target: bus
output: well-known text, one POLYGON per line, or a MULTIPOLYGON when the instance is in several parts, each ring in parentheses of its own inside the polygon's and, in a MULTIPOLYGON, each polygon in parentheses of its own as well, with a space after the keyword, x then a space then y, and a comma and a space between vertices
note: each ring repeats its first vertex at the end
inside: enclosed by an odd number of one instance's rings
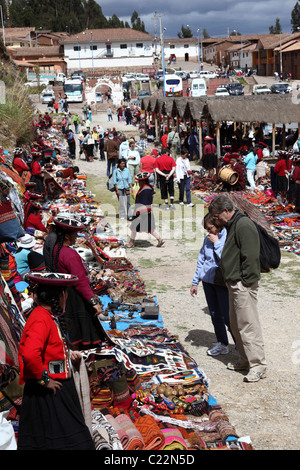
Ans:
POLYGON ((64 84, 64 92, 67 98, 67 102, 70 103, 82 103, 83 101, 83 85, 81 80, 79 79, 67 79, 64 84))
POLYGON ((182 79, 180 76, 173 74, 166 74, 164 80, 164 86, 165 96, 182 96, 183 94, 183 90, 182 79))

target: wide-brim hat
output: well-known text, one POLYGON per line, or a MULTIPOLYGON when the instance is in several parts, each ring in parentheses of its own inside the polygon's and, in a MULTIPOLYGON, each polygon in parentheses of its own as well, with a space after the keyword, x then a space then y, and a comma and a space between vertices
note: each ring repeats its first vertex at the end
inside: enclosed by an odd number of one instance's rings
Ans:
POLYGON ((206 140, 213 140, 213 138, 209 136, 207 136, 203 139, 206 140))
POLYGON ((34 237, 28 234, 25 234, 25 235, 18 240, 17 239, 17 244, 18 248, 24 248, 29 249, 33 247, 36 243, 36 241, 34 237))
POLYGON ((137 181, 141 181, 149 179, 149 177, 152 175, 148 172, 142 172, 138 173, 135 177, 136 182, 137 181))
POLYGON ((237 159, 241 156, 238 154, 231 154, 227 156, 226 155, 226 159, 230 160, 233 159, 237 159))
POLYGON ((42 272, 32 271, 26 275, 26 279, 31 282, 38 285, 61 286, 69 287, 74 285, 78 281, 78 277, 70 274, 61 273, 45 272, 47 271, 42 272))
POLYGON ((81 222, 76 219, 71 217, 62 216, 58 216, 53 219, 53 221, 56 226, 67 231, 84 231, 85 227, 81 222))

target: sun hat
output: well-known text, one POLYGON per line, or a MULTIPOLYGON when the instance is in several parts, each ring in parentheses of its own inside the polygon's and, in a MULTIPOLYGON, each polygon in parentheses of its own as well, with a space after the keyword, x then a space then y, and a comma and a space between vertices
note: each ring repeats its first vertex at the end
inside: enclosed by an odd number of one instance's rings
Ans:
POLYGON ((52 285, 61 286, 72 286, 78 281, 78 277, 70 274, 61 273, 45 272, 41 272, 31 271, 26 275, 26 279, 34 284, 45 285, 54 286, 52 285))
POLYGON ((212 137, 208 136, 207 136, 203 139, 206 140, 213 140, 212 137))
POLYGON ((80 222, 76 219, 72 217, 68 217, 63 215, 59 215, 52 220, 55 224, 55 225, 67 231, 83 231, 85 230, 85 226, 80 222))
POLYGON ((29 249, 33 247, 36 243, 36 241, 34 237, 28 234, 26 234, 18 240, 17 243, 18 248, 24 248, 29 249))
POLYGON ((140 181, 146 180, 152 175, 148 172, 142 172, 138 173, 135 177, 135 180, 140 181))

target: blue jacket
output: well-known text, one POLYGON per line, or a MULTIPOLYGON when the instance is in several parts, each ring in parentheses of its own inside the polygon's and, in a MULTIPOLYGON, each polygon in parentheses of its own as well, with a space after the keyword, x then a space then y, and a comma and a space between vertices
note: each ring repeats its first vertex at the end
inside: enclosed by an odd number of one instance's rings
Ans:
POLYGON ((257 155, 255 155, 251 150, 250 153, 245 156, 243 160, 246 165, 246 169, 249 170, 254 170, 256 169, 257 155))
POLYGON ((131 186, 129 186, 132 182, 132 181, 129 169, 126 166, 122 171, 118 168, 115 169, 113 173, 113 181, 114 185, 117 185, 118 189, 127 189, 131 186))
POLYGON ((219 235, 219 239, 216 243, 212 243, 208 238, 208 236, 205 238, 201 249, 198 257, 196 271, 192 281, 192 285, 197 286, 201 280, 202 281, 213 284, 214 283, 215 271, 218 265, 219 265, 216 260, 214 254, 216 254, 218 260, 220 261, 221 256, 224 244, 225 244, 227 233, 226 228, 223 228, 219 235))

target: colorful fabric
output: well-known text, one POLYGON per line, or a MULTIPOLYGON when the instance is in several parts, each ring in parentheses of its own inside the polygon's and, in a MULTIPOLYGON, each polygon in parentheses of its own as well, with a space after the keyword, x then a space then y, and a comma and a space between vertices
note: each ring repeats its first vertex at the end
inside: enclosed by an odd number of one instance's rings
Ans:
POLYGON ((181 433, 178 429, 166 428, 167 429, 162 429, 162 433, 164 437, 164 443, 161 447, 160 450, 187 450, 188 448, 187 444, 183 438, 182 434, 181 433))
POLYGON ((163 445, 164 441, 164 436, 156 421, 153 417, 147 415, 138 418, 134 423, 136 427, 140 433, 144 441, 145 445, 145 450, 158 450, 163 445))
POLYGON ((128 416, 124 414, 121 414, 114 419, 120 427, 125 433, 127 436, 127 442, 125 447, 124 445, 124 450, 141 450, 145 448, 145 444, 142 436, 136 427, 128 416))

